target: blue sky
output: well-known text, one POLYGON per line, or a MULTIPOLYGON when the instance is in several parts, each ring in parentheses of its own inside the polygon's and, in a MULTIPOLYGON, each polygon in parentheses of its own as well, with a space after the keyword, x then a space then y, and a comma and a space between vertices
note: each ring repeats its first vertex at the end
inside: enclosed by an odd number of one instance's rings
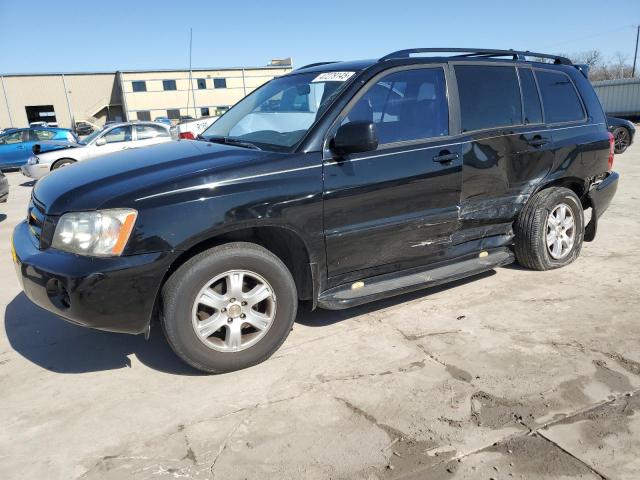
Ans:
POLYGON ((0 73, 162 68, 187 68, 188 62, 189 26, 194 30, 193 67, 244 66, 265 65, 270 59, 292 56, 296 65, 325 60, 376 58, 396 49, 421 46, 471 46, 524 49, 568 53, 597 48, 609 58, 620 50, 632 61, 635 38, 634 25, 640 24, 640 0, 618 0, 614 3, 597 0, 540 0, 536 1, 470 0, 409 1, 309 0, 216 1, 196 0, 111 0, 107 2, 78 1, 0 0, 0 73))

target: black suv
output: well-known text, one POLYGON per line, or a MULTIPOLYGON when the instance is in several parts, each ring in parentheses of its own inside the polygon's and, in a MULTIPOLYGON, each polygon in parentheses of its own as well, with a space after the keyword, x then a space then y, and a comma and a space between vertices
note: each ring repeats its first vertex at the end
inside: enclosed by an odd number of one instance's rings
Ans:
POLYGON ((13 235, 14 261, 26 294, 33 302, 75 323, 103 330, 148 334, 152 319, 158 318, 175 353, 194 367, 211 373, 244 368, 265 360, 283 343, 293 325, 300 301, 312 308, 341 309, 464 277, 518 260, 524 267, 539 270, 561 267, 577 259, 583 242, 594 239, 597 223, 616 191, 618 175, 612 171, 613 144, 600 103, 582 68, 561 57, 512 50, 412 49, 393 53, 377 60, 312 64, 266 83, 233 107, 195 141, 178 141, 91 160, 55 172, 35 185, 26 221, 17 226, 13 235), (587 226, 582 212, 593 209, 587 226))

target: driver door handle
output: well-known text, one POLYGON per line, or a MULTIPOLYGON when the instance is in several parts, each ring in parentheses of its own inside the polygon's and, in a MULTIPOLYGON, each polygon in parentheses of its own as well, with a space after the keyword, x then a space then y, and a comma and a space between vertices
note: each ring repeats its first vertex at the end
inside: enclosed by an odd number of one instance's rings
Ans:
POLYGON ((528 141, 529 145, 536 147, 542 146, 548 143, 549 143, 549 138, 538 137, 532 139, 528 141))
POLYGON ((459 158, 459 157, 458 153, 451 153, 447 151, 443 151, 438 155, 432 158, 434 162, 442 163, 446 163, 450 162, 459 158))

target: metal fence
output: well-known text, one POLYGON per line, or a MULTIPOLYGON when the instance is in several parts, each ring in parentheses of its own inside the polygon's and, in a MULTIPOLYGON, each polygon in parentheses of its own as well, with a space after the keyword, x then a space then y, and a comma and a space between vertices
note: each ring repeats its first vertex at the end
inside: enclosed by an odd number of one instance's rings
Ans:
POLYGON ((595 90, 606 113, 611 115, 626 116, 640 116, 640 78, 629 78, 631 79, 608 80, 592 82, 595 90))

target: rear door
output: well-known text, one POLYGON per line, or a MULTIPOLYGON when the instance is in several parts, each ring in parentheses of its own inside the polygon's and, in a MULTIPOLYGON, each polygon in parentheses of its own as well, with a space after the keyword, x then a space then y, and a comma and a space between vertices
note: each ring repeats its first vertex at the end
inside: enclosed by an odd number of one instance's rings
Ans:
POLYGON ((536 84, 531 71, 527 65, 507 64, 492 62, 459 62, 454 67, 458 91, 462 135, 469 141, 464 148, 463 183, 460 218, 461 226, 454 242, 461 243, 497 235, 511 235, 513 220, 537 184, 549 171, 553 164, 553 141, 544 124, 536 84))
POLYGON ((153 125, 144 124, 140 125, 134 125, 134 137, 130 148, 137 148, 170 141, 171 137, 168 129, 158 125, 153 125))
POLYGON ((330 131, 330 138, 339 125, 354 121, 373 121, 376 127, 380 145, 376 151, 336 158, 328 149, 324 153, 324 224, 329 280, 334 284, 431 262, 451 243, 451 236, 457 227, 462 175, 460 145, 451 141, 447 92, 447 69, 442 65, 403 67, 391 69, 376 76, 351 100, 330 131))

